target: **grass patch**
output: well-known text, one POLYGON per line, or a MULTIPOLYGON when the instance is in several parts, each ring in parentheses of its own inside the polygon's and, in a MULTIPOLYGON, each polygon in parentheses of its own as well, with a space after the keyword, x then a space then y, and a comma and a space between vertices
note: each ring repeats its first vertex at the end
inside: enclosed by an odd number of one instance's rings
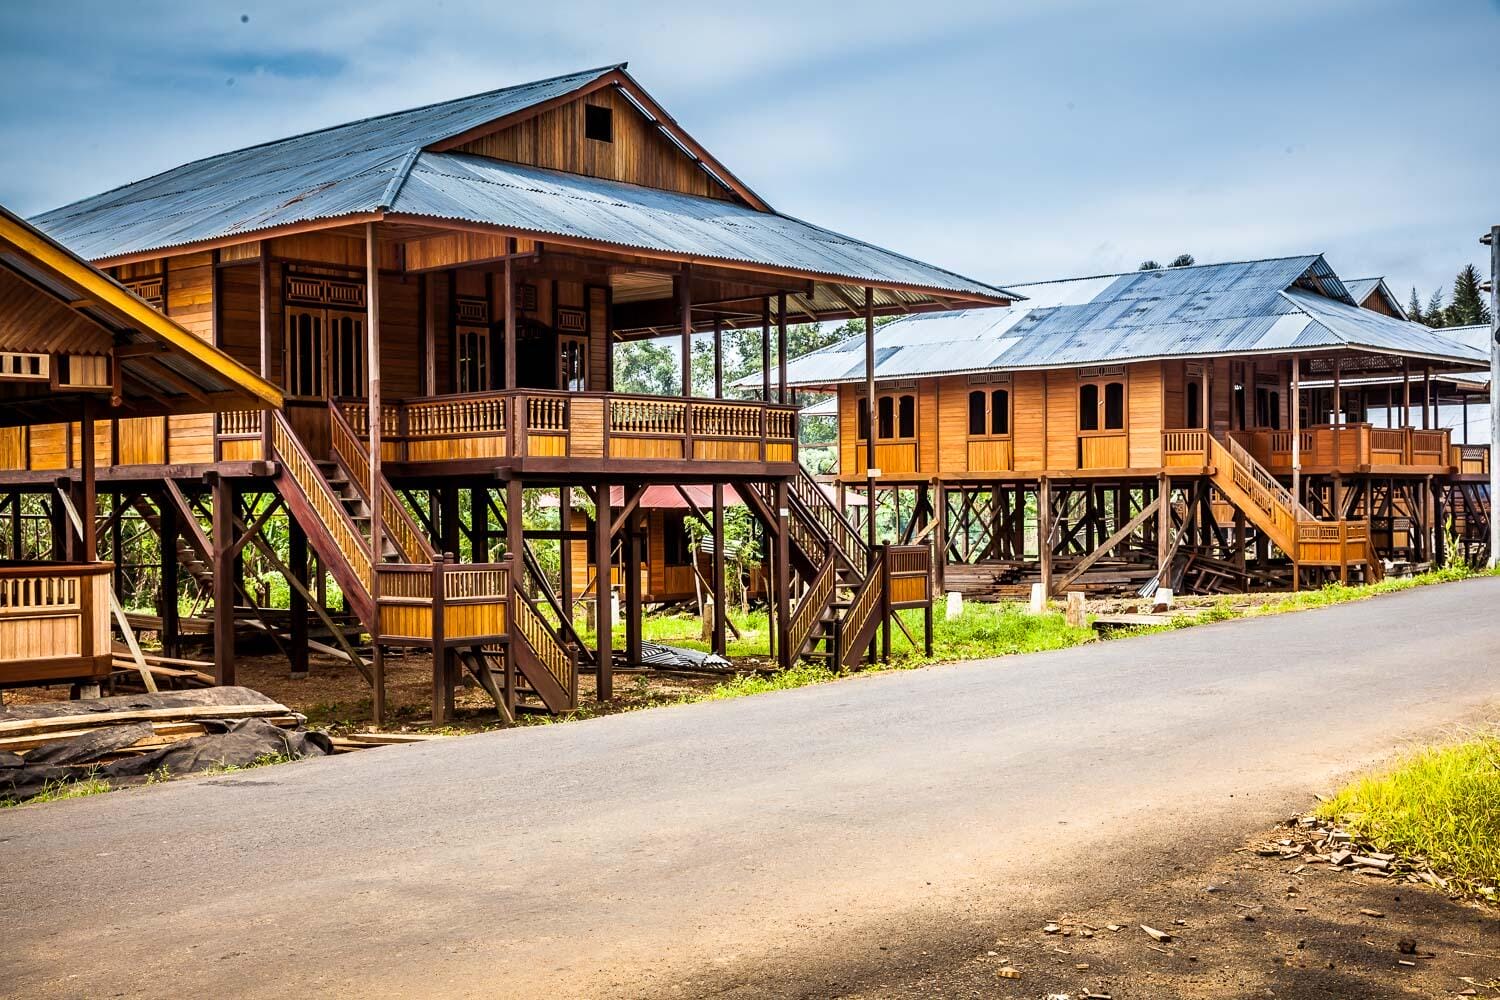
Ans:
POLYGON ((113 790, 109 782, 91 772, 86 777, 71 781, 57 780, 48 782, 38 794, 22 801, 10 798, 0 799, 0 808, 13 807, 24 804, 49 802, 81 798, 106 793, 113 790))
POLYGON ((1419 750, 1387 773, 1363 779, 1345 788, 1318 809, 1320 817, 1342 824, 1353 834, 1374 844, 1379 850, 1425 860, 1436 873, 1471 892, 1480 892, 1493 900, 1495 888, 1500 882, 1500 735, 1492 734, 1460 742, 1419 750))

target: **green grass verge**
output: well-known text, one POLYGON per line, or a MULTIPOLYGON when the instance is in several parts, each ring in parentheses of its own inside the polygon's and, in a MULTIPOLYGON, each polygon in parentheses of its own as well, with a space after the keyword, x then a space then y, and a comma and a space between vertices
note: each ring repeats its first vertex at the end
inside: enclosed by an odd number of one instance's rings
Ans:
POLYGON ((1317 810, 1322 818, 1339 823, 1356 836, 1371 842, 1381 851, 1425 859, 1435 872, 1461 888, 1494 898, 1495 887, 1500 884, 1500 736, 1492 734, 1456 743, 1428 748, 1413 753, 1388 772, 1360 780, 1339 792, 1317 810))
POLYGON ((50 802, 87 797, 110 792, 113 788, 106 779, 95 776, 91 773, 88 777, 73 781, 65 781, 59 780, 48 782, 38 794, 22 801, 11 798, 0 799, 0 808, 14 807, 25 804, 50 802))

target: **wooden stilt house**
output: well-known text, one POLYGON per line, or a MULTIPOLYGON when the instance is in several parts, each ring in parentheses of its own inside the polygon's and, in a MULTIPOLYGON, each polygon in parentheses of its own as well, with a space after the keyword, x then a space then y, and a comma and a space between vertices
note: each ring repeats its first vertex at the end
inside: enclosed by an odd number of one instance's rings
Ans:
POLYGON ((1381 574, 1384 559, 1423 563, 1440 559, 1455 484, 1475 479, 1465 517, 1487 519, 1490 499, 1476 481, 1489 459, 1479 444, 1457 453, 1435 417, 1434 377, 1484 367, 1486 355, 1462 339, 1402 319, 1378 282, 1361 290, 1361 306, 1321 255, 1009 286, 1027 299, 1007 309, 904 319, 881 327, 870 344, 858 337, 793 360, 787 377, 792 386, 837 391, 840 404, 840 482, 877 497, 868 532, 899 541, 934 539, 943 586, 976 594, 1022 593, 1038 579, 1054 594, 1070 589, 1147 593, 1162 584, 1189 591, 1239 590, 1381 574), (1396 419, 1377 427, 1368 416, 1381 406, 1396 419))
MULTIPOLYGON (((261 519, 238 513, 237 497, 272 494, 290 520, 290 555, 274 557, 292 582, 290 653, 294 670, 306 670, 308 609, 321 617, 330 577, 374 642, 368 667, 377 718, 384 713, 383 649, 401 644, 434 651, 433 716, 448 717, 457 671, 470 669, 507 713, 533 695, 555 711, 576 705, 579 673, 595 673, 599 698, 610 698, 613 655, 608 601, 596 601, 596 643, 585 645, 556 595, 575 592, 572 560, 552 579, 528 550, 522 511, 525 490, 552 490, 562 510, 560 537, 606 554, 641 522, 643 490, 658 483, 708 485, 714 532, 722 532, 724 496, 736 495, 762 519, 771 538, 777 644, 784 661, 821 641, 841 662, 857 662, 891 609, 927 601, 925 548, 871 548, 798 467, 795 412, 785 391, 785 332, 788 322, 874 317, 1008 304, 1007 292, 780 214, 702 146, 618 65, 350 123, 197 161, 39 216, 37 225, 110 273, 155 307, 284 391, 285 405, 269 410, 112 421, 96 460, 104 489, 156 498, 166 545, 214 594, 217 678, 235 680, 234 617, 252 615, 234 555, 260 538, 261 519), (722 383, 692 385, 690 337, 737 327, 760 329, 765 363, 757 400, 724 400, 722 383), (614 392, 611 357, 621 341, 667 334, 678 338, 683 361, 679 395, 655 397, 614 392), (174 534, 198 503, 213 511, 211 548, 191 553, 174 534), (580 490, 598 514, 583 530, 569 512, 580 490)), ((30 445, 0 454, 0 489, 17 489, 85 462, 39 446, 62 431, 36 427, 30 445)), ((625 546, 620 586, 627 658, 638 659, 642 594, 636 546, 625 546)))

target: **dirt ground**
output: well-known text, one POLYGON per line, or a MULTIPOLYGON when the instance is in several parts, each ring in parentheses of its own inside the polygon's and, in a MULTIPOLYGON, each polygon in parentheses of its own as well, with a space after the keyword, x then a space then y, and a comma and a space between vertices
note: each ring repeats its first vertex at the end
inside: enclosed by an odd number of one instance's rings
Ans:
POLYGON ((1205 867, 1181 868, 1168 880, 1119 878, 1121 889, 1072 911, 1021 916, 969 951, 928 958, 907 980, 841 994, 852 997, 955 997, 1141 1000, 1188 998, 1207 1000, 1274 997, 1293 1000, 1477 996, 1500 997, 1500 909, 1453 898, 1433 887, 1257 854, 1254 848, 1287 832, 1271 831, 1205 867), (1157 943, 1141 929, 1142 923, 1172 936, 1157 943), (1001 969, 1014 969, 1019 978, 1002 977, 1001 969))
MULTIPOLYGON (((237 658, 238 684, 258 691, 308 717, 311 726, 339 731, 370 728, 372 707, 367 683, 347 661, 314 653, 307 678, 291 679, 286 658, 278 653, 269 655, 241 655, 237 658)), ((710 688, 733 674, 690 674, 617 670, 614 677, 615 699, 606 706, 595 701, 595 679, 590 675, 579 676, 579 715, 589 717, 634 710, 656 704, 672 703, 689 694, 710 688)), ((423 655, 402 656, 399 652, 386 657, 386 687, 390 716, 386 731, 431 731, 431 656, 423 655)), ((467 683, 456 690, 456 719, 443 732, 480 731, 502 727, 492 703, 481 687, 467 683)), ((7 705, 68 699, 69 687, 21 688, 4 692, 7 705)), ((523 714, 518 724, 535 724, 549 718, 544 714, 523 714)))

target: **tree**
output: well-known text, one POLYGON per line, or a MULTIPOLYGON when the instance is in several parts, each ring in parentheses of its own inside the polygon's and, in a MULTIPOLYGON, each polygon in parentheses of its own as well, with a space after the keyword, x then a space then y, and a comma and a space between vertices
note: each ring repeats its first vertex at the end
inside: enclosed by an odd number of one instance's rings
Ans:
POLYGON ((1424 314, 1418 293, 1414 285, 1411 290, 1410 298, 1406 308, 1408 319, 1413 322, 1420 323, 1424 323, 1424 314))
POLYGON ((1184 253, 1174 258, 1168 266, 1172 268, 1185 267, 1192 267, 1196 262, 1194 256, 1190 254, 1184 253))
POLYGON ((1491 318, 1490 311, 1483 298, 1480 288, 1481 281, 1476 268, 1471 264, 1467 264, 1458 273, 1455 280, 1452 301, 1447 314, 1447 325, 1456 326, 1469 326, 1489 323, 1491 318))
POLYGON ((614 351, 614 387, 618 392, 658 395, 673 395, 679 391, 680 369, 678 359, 671 349, 656 341, 644 340, 617 344, 614 351))
POLYGON ((1439 328, 1446 325, 1446 311, 1443 301, 1443 291, 1439 288, 1433 292, 1424 311, 1424 323, 1430 327, 1439 328))
POLYGON ((1147 271, 1162 270, 1164 265, 1153 259, 1148 259, 1141 262, 1137 270, 1142 272, 1147 271))

